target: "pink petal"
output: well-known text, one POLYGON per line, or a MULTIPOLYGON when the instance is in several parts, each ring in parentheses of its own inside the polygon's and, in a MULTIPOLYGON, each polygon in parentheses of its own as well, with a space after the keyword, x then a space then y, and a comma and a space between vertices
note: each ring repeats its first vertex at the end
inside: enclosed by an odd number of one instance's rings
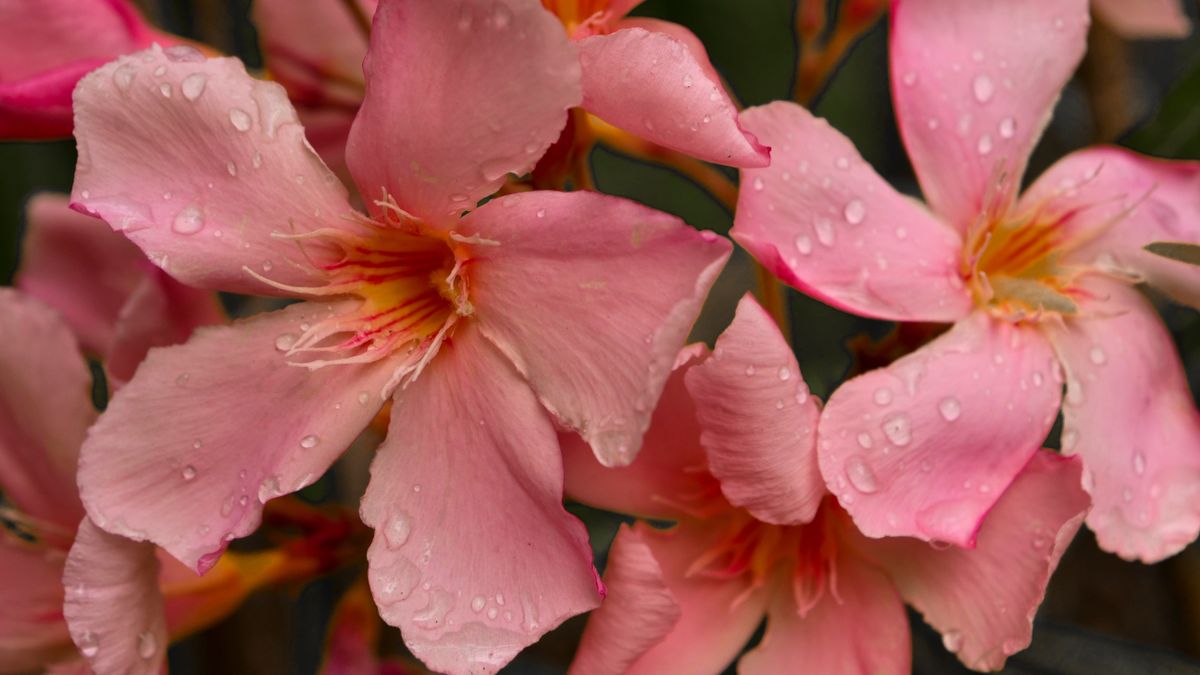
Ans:
POLYGON ((37 671, 51 663, 68 658, 77 653, 72 644, 62 617, 63 596, 62 571, 65 552, 23 542, 5 533, 0 539, 0 596, 5 599, 0 605, 0 667, 7 673, 20 673, 37 671))
POLYGON ((567 426, 579 432, 606 465, 628 464, 636 454, 654 408, 677 355, 713 281, 730 253, 729 242, 708 232, 696 232, 673 217, 624 200, 594 193, 527 192, 495 199, 462 220, 460 233, 498 242, 495 246, 481 246, 470 274, 475 317, 482 331, 510 357, 546 406, 567 426))
POLYGON ((1096 16, 1119 34, 1127 38, 1182 38, 1190 34, 1192 28, 1191 23, 1179 0, 1141 0, 1133 4, 1127 0, 1092 0, 1092 9, 1096 16))
POLYGON ((1086 465, 1084 485, 1095 503, 1087 524, 1095 531, 1101 547, 1127 558, 1153 563, 1174 554, 1196 539, 1200 526, 1200 418, 1171 337, 1155 311, 1136 291, 1114 282, 1096 279, 1088 285, 1096 300, 1083 306, 1084 313, 1050 335, 1068 373, 1062 438, 1063 452, 1080 455, 1086 465))
POLYGON ((908 539, 890 538, 863 542, 860 549, 884 566, 903 595, 943 637, 944 645, 973 670, 999 670, 1007 657, 1029 645, 1034 615, 1042 600, 1050 576, 1079 527, 1090 502, 1079 486, 1080 462, 1045 451, 1037 453, 1004 494, 986 520, 973 550, 950 548, 942 550, 908 539))
POLYGON ((197 571, 206 571, 231 539, 251 533, 258 525, 263 502, 306 486, 322 474, 373 417, 382 404, 381 392, 393 369, 388 360, 365 365, 335 365, 312 371, 288 363, 279 347, 300 332, 299 326, 326 317, 326 304, 302 303, 223 326, 200 329, 187 344, 152 350, 134 379, 117 393, 84 444, 79 470, 79 483, 85 505, 96 524, 110 532, 138 540, 151 540, 197 571))
POLYGON ((862 315, 899 320, 952 321, 967 313, 972 303, 959 273, 962 242, 960 235, 928 214, 920 205, 894 191, 859 155, 850 140, 796 104, 780 102, 746 110, 741 117, 747 128, 772 147, 772 164, 769 168, 744 170, 732 236, 782 281, 833 306, 862 315))
MULTIPOLYGON (((75 208, 102 218, 141 247, 154 263, 185 283, 203 287, 258 294, 278 294, 276 289, 255 279, 246 268, 282 284, 311 285, 319 278, 299 242, 272 236, 297 234, 324 227, 346 227, 344 218, 352 213, 344 188, 308 146, 282 86, 250 78, 237 59, 205 59, 186 46, 162 50, 157 47, 109 64, 84 78, 75 94, 76 129, 79 157, 72 197, 75 208)), ((309 256, 320 252, 306 244, 309 256)))
POLYGON ((1024 173, 1025 165, 1047 122, 1061 91, 1083 56, 1089 22, 1087 0, 1018 0, 1002 3, 964 3, 957 0, 903 1, 894 3, 891 19, 891 71, 894 100, 900 129, 925 195, 933 210, 959 229, 970 227, 992 199, 1005 199, 1024 173))
POLYGON ((448 223, 498 188, 509 173, 527 173, 565 127, 568 109, 580 103, 578 60, 560 23, 535 0, 407 2, 383 0, 375 16, 371 45, 364 66, 367 76, 367 93, 351 133, 346 159, 362 193, 369 199, 379 199, 381 189, 388 191, 402 208, 431 223, 448 223))
POLYGON ((665 33, 630 26, 610 34, 587 37, 576 42, 582 63, 583 107, 611 124, 658 144, 705 160, 734 166, 765 167, 770 161, 770 151, 739 126, 736 106, 725 91, 719 78, 713 78, 705 52, 694 52, 695 46, 665 33))
POLYGON ((1200 243, 1200 201, 1195 197, 1200 190, 1200 162, 1159 160, 1115 147, 1096 147, 1072 153, 1048 169, 1022 198, 1020 208, 1027 212, 1042 212, 1048 217, 1061 218, 1066 261, 1096 266, 1105 270, 1116 270, 1144 278, 1184 302, 1200 308, 1200 268, 1145 252, 1142 247, 1154 241, 1200 243))
POLYGON ((133 541, 105 532, 85 518, 81 524, 67 560, 63 576, 66 598, 63 611, 74 642, 97 675, 138 675, 165 672, 168 637, 163 607, 163 597, 158 585, 158 563, 153 545, 133 541))
POLYGON ((733 323, 719 336, 713 356, 687 375, 687 386, 696 404, 696 414, 702 430, 700 440, 707 453, 709 470, 719 479, 721 490, 732 504, 747 509, 756 519, 773 524, 797 524, 811 521, 826 491, 819 471, 816 454, 816 428, 820 412, 815 398, 811 396, 789 345, 770 316, 748 293, 739 303, 733 323))
POLYGON ((456 332, 417 382, 397 394, 388 435, 372 466, 372 479, 361 505, 362 520, 377 531, 368 554, 371 586, 383 619, 401 630, 409 649, 434 671, 456 673, 492 673, 502 667, 520 651, 566 619, 598 605, 603 591, 592 565, 585 527, 562 508, 562 465, 552 425, 531 391, 501 354, 468 323, 456 332))
MULTIPOLYGON (((641 28, 647 31, 663 34, 686 46, 694 59, 698 62, 709 80, 718 84, 729 98, 733 98, 724 88, 722 77, 711 63, 704 44, 691 30, 679 24, 659 19, 648 17, 638 16, 624 18, 614 23, 613 27, 617 29, 626 28, 641 28)), ((757 140, 751 143, 758 148, 757 140)))
POLYGON ((1041 445, 1054 421, 1059 406, 1061 379, 1051 347, 1037 330, 1002 322, 981 313, 969 316, 941 337, 889 366, 852 379, 833 393, 822 415, 819 429, 821 469, 829 487, 868 537, 905 536, 972 547, 982 519, 1041 445))
POLYGON ((6 499, 26 514, 71 531, 83 514, 74 483, 76 461, 87 427, 96 418, 91 399, 92 377, 75 340, 67 327, 51 309, 15 290, 0 288, 0 487, 6 499))
POLYGON ((27 204, 26 230, 19 267, 14 283, 23 291, 56 309, 79 339, 85 349, 93 353, 106 355, 113 338, 117 317, 129 296, 145 276, 145 268, 151 267, 139 250, 122 236, 113 232, 101 221, 70 210, 68 196, 51 193, 41 193, 31 198, 27 204))
POLYGON ((739 661, 739 673, 746 675, 768 675, 793 671, 801 663, 805 671, 830 675, 857 675, 867 673, 901 673, 909 671, 911 663, 909 627, 903 604, 891 580, 877 568, 851 555, 844 555, 836 561, 835 587, 827 588, 817 604, 801 616, 793 592, 776 592, 769 607, 767 630, 761 643, 739 661))
POLYGON ((155 36, 130 4, 122 0, 47 0, 43 2, 25 2, 11 0, 0 5, 0 138, 47 138, 69 136, 71 132, 71 92, 80 77, 114 57, 146 47, 155 36))
POLYGON ((152 266, 138 248, 97 219, 70 210, 66 196, 44 193, 33 197, 28 204, 27 231, 16 283, 25 292, 52 306, 64 317, 87 351, 97 354, 105 361, 109 377, 118 385, 128 380, 150 347, 183 342, 195 327, 223 322, 225 317, 215 294, 186 287, 152 266))
MULTIPOLYGON (((341 0, 256 0, 252 6, 252 16, 262 44, 264 59, 274 78, 285 86, 293 102, 304 105, 346 106, 352 112, 361 101, 363 92, 363 60, 367 52, 367 37, 347 4, 341 0)), ((378 4, 378 0, 354 0, 364 17, 371 18, 378 4)))
MULTIPOLYGON (((643 653, 628 670, 629 675, 654 675, 660 673, 697 674, 718 672, 734 660, 761 622, 767 601, 767 589, 752 590, 746 575, 729 578, 716 578, 702 574, 688 574, 689 567, 725 534, 720 521, 688 521, 669 530, 657 530, 640 521, 633 526, 659 565, 667 590, 682 612, 668 634, 643 653)), ((615 586, 606 602, 615 602, 623 587, 615 586)), ((627 630, 638 630, 639 626, 627 618, 627 630)))
POLYGON ((606 467, 598 461, 594 452, 576 433, 560 433, 565 475, 565 491, 571 498, 589 505, 621 513, 673 521, 696 505, 695 500, 711 496, 713 479, 704 469, 708 463, 700 442, 700 431, 692 398, 685 387, 685 374, 708 353, 702 344, 688 346, 681 352, 672 373, 666 383, 644 438, 642 450, 630 465, 622 467, 606 467))
POLYGON ((129 298, 117 319, 116 332, 106 364, 111 384, 115 387, 128 382, 151 348, 184 343, 194 330, 202 326, 222 324, 227 321, 216 294, 182 285, 161 270, 151 269, 129 298))
POLYGON ((666 636, 680 619, 681 610, 664 581, 662 570, 651 549, 645 542, 644 532, 622 525, 614 540, 608 558, 604 579, 608 592, 606 600, 591 616, 569 671, 585 675, 623 675, 638 658, 666 636))

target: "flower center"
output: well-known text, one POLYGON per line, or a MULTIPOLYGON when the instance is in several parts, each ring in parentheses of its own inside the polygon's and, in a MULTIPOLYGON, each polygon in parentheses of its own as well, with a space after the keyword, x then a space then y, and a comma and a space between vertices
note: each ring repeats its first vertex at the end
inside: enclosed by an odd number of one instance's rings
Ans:
POLYGON ((971 291, 976 305, 1010 321, 1037 321, 1043 318, 1069 316, 1079 312, 1077 301, 1085 292, 1075 283, 1081 275, 1095 271, 1108 272, 1112 270, 1095 270, 1086 265, 1064 261, 1068 254, 1099 236, 1136 209, 1149 193, 1110 216, 1096 216, 1101 207, 1111 206, 1112 200, 1081 202, 1075 198, 1079 191, 1099 175, 1099 167, 1078 181, 1068 180, 1037 204, 1015 213, 1010 209, 1002 186, 988 203, 976 226, 968 234, 961 263, 961 272, 971 291))
POLYGON ((588 27, 587 35, 591 33, 606 21, 609 0, 542 0, 543 6, 549 11, 557 16, 567 29, 568 34, 574 35, 580 26, 588 27))
POLYGON ((385 223, 358 216, 352 229, 325 228, 298 235, 276 235, 297 241, 308 261, 326 280, 316 287, 295 287, 274 282, 247 268, 248 272, 272 286, 304 296, 348 298, 357 302, 336 311, 331 304, 328 318, 300 326, 301 333, 280 335, 275 345, 293 365, 314 369, 330 365, 378 361, 399 351, 409 356, 388 385, 414 380, 449 335, 457 320, 472 315, 467 269, 470 259, 468 243, 485 244, 494 242, 470 241, 455 234, 430 231, 385 199, 385 223), (318 259, 308 254, 310 246, 327 252, 318 259))
POLYGON ((819 601, 827 586, 832 588, 832 560, 834 553, 834 541, 828 534, 826 521, 832 511, 829 505, 823 507, 811 523, 798 526, 780 526, 761 522, 739 508, 727 517, 722 534, 716 543, 693 560, 687 571, 687 576, 699 576, 723 580, 730 580, 746 575, 750 578, 748 588, 732 602, 734 607, 783 571, 787 571, 799 610, 804 614, 819 601))

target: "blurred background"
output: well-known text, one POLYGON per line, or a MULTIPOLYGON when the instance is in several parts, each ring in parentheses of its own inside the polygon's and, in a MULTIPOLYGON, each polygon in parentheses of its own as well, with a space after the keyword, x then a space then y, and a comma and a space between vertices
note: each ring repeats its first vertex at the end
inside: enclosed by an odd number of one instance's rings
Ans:
MULTIPOLYGON (((1100 551, 1086 528, 1071 546, 1049 588, 1030 650, 1011 658, 1006 673, 1200 673, 1200 547, 1195 545, 1155 567, 1129 563, 1100 551)), ((795 35, 796 0, 647 0, 634 13, 667 19, 690 27, 703 41, 734 95, 745 107, 798 96, 850 138, 876 170, 905 193, 919 193, 896 129, 888 87, 886 22, 878 20, 847 45, 825 50, 836 65, 826 82, 797 81, 798 48, 822 51, 833 33, 826 29, 803 41, 795 35)), ((1113 142, 1160 157, 1200 159, 1200 40, 1195 34, 1180 40, 1127 41, 1096 21, 1085 62, 1060 101, 1052 123, 1035 154, 1026 179, 1036 176, 1062 154, 1086 145, 1113 142)), ((330 614, 341 595, 362 572, 358 566, 300 587, 260 592, 227 621, 172 648, 172 673, 315 673, 320 666, 330 614)), ((811 390, 823 397, 864 363, 871 342, 888 336, 892 324, 855 318, 789 291, 788 300, 795 349, 811 390)), ((40 191, 69 192, 75 159, 73 141, 0 144, 0 283, 9 284, 18 261, 26 199, 40 191)), ((673 169, 634 159, 600 146, 590 156, 597 187, 679 215, 695 227, 727 233, 733 216, 702 188, 673 169)), ((264 65, 248 0, 140 0, 142 12, 164 30, 201 41, 242 58, 253 70, 264 65)), ((723 274, 694 335, 709 342, 726 326, 743 291, 755 289, 755 274, 748 256, 739 252, 723 274)), ((566 669, 585 619, 578 616, 521 655, 505 673, 558 673, 566 669)), ((301 496, 315 504, 341 502, 354 509, 373 439, 367 437, 360 450, 301 496)), ((1200 389, 1200 314, 1155 298, 1181 352, 1194 393, 1200 389)), ((941 646, 941 640, 914 613, 914 670, 919 673, 968 673, 941 646)), ((570 509, 586 521, 601 565, 619 518, 573 504, 570 509)), ((381 636, 386 653, 404 654, 398 633, 389 627, 381 636)), ((234 316, 263 308, 252 300, 224 298, 234 316)), ((829 1, 827 16, 836 17, 839 2, 829 1)), ((1186 0, 1188 13, 1197 20, 1195 0, 1186 0)))

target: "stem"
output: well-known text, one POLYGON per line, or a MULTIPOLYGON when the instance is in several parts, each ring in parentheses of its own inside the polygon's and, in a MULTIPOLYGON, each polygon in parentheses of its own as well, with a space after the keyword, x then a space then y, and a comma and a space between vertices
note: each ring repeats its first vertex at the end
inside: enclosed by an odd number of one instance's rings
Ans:
POLYGON ((862 34, 876 22, 886 9, 886 3, 880 0, 844 0, 832 33, 827 42, 820 46, 815 44, 815 32, 812 25, 812 17, 804 16, 802 7, 797 9, 796 26, 798 39, 800 43, 793 87, 793 100, 803 105, 809 105, 820 91, 837 66, 862 34))
POLYGON ((571 159, 571 178, 574 189, 595 191, 595 184, 590 165, 590 155, 598 137, 593 132, 588 119, 588 113, 582 109, 577 108, 570 111, 574 118, 574 130, 575 136, 571 159))

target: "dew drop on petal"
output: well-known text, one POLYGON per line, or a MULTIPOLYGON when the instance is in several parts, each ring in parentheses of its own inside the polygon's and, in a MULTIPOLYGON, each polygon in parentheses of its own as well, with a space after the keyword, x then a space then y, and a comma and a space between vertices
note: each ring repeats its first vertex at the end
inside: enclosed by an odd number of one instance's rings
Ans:
POLYGON ((832 222, 826 218, 818 218, 813 222, 813 227, 819 242, 826 247, 831 247, 835 240, 835 232, 832 222))
POLYGON ((298 339, 297 335, 290 333, 285 333, 280 335, 276 338, 274 343, 275 347, 278 351, 285 352, 289 350, 294 346, 298 339))
POLYGON ((177 213, 172 223, 172 230, 180 234, 190 235, 201 231, 204 226, 204 217, 202 212, 197 206, 188 206, 177 213))
POLYGON ((782 366, 778 372, 778 376, 781 381, 786 381, 790 379, 791 375, 791 370, 786 366, 782 366))
POLYGON ((190 481, 196 478, 197 472, 195 467, 191 465, 187 465, 182 469, 181 474, 182 478, 186 481, 190 481))
POLYGON ((1132 461, 1133 468, 1135 475, 1140 476, 1144 475, 1146 470, 1146 459, 1144 454, 1140 449, 1136 449, 1133 454, 1132 461))
POLYGON ((764 182, 761 177, 757 176, 753 179, 752 184, 754 190, 758 191, 762 191, 765 187, 764 182))
POLYGON ((943 644, 946 650, 952 653, 958 652, 962 647, 964 638, 962 632, 957 630, 949 630, 943 634, 942 638, 943 644))
POLYGON ((1107 358, 1105 353, 1102 348, 1098 346, 1093 346, 1089 352, 1089 358, 1094 365, 1102 365, 1106 363, 1107 358))
POLYGON ((909 417, 905 414, 901 413, 892 416, 885 419, 882 425, 882 429, 886 437, 895 445, 901 447, 908 445, 912 438, 911 423, 909 417))
POLYGON ((995 87, 993 82, 989 76, 985 74, 980 74, 974 80, 972 84, 973 93, 976 99, 979 103, 985 103, 991 100, 995 91, 995 87))
POLYGON ((99 639, 97 635, 90 631, 86 631, 75 640, 76 644, 82 655, 88 658, 95 657, 99 652, 99 639))
POLYGON ((745 371, 745 375, 749 376, 753 376, 756 374, 756 370, 755 366, 751 364, 746 366, 745 371))
POLYGON ((844 206, 843 215, 845 219, 849 224, 856 225, 862 223, 866 214, 866 207, 863 201, 859 199, 853 199, 844 206))
POLYGON ((876 477, 872 470, 860 456, 854 455, 847 459, 845 465, 845 469, 847 477, 852 486, 860 492, 866 494, 875 493, 878 489, 878 482, 876 477))
POLYGON ((872 447, 872 440, 870 434, 866 432, 860 432, 857 437, 857 441, 860 446, 864 449, 868 449, 872 447))
POLYGON ((991 153, 993 148, 993 144, 991 136, 985 133, 986 134, 981 135, 977 143, 977 151, 981 156, 985 156, 991 153))
POLYGON ((801 234, 796 236, 795 241, 795 246, 798 251, 799 252, 804 255, 808 255, 812 252, 813 248, 812 240, 806 235, 801 234))
POLYGON ((401 513, 396 513, 387 521, 384 532, 386 543, 389 548, 396 549, 404 545, 408 540, 411 534, 411 519, 407 514, 401 513))
POLYGON ((999 124, 998 130, 1001 137, 1007 139, 1013 138, 1016 131, 1016 122, 1014 118, 1010 116, 1002 119, 999 124))
POLYGON ((941 415, 946 421, 955 421, 961 415, 961 406, 959 401, 953 397, 947 397, 940 402, 938 408, 941 415))
POLYGON ((192 73, 183 79, 181 86, 181 91, 186 99, 190 101, 195 101, 202 95, 205 89, 207 81, 207 75, 203 73, 192 73))
POLYGON ((319 442, 319 437, 315 435, 308 435, 303 437, 299 443, 302 448, 309 449, 314 448, 319 442))
POLYGON ((150 659, 157 653, 157 640, 151 631, 146 631, 141 633, 138 637, 137 651, 139 656, 144 659, 150 659))
POLYGON ((891 390, 885 387, 881 387, 875 391, 873 397, 877 405, 884 406, 889 405, 893 399, 893 394, 891 390))
POLYGON ((229 118, 231 123, 237 131, 245 132, 249 130, 252 124, 252 120, 249 114, 244 110, 235 107, 230 109, 229 114, 229 118))

